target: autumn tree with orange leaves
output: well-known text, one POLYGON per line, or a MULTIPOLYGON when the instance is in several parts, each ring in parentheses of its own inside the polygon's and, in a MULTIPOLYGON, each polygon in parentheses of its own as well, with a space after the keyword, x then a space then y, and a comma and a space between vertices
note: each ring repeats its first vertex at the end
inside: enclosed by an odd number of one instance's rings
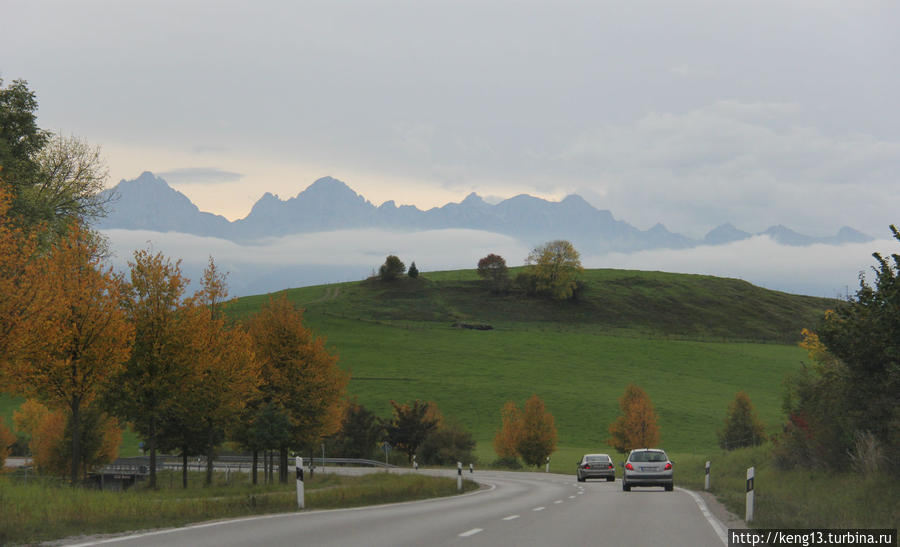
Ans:
POLYGON ((538 466, 546 462, 547 458, 555 451, 557 445, 558 437, 553 415, 547 411, 545 404, 540 397, 534 394, 526 402, 521 412, 512 401, 508 401, 504 406, 501 412, 503 423, 501 429, 495 437, 494 442, 495 450, 500 458, 505 461, 515 460, 517 455, 528 465, 538 466))
POLYGON ((548 457, 555 451, 558 438, 553 416, 547 410, 543 401, 535 394, 526 401, 521 416, 521 423, 517 446, 517 451, 526 464, 537 466, 544 464, 548 457))
POLYGON ((629 384, 619 401, 622 414, 611 425, 609 429, 611 436, 607 442, 614 448, 622 453, 626 453, 635 448, 650 448, 658 445, 660 437, 657 425, 657 416, 649 396, 639 387, 633 384, 629 384))
POLYGON ((12 391, 15 386, 9 369, 20 359, 38 353, 45 322, 49 321, 48 313, 53 304, 43 272, 45 257, 37 253, 39 239, 34 230, 28 232, 14 220, 14 216, 8 214, 13 200, 13 194, 8 184, 0 180, 0 389, 12 391))
MULTIPOLYGON (((35 467, 42 473, 64 476, 68 473, 73 457, 71 451, 72 423, 64 409, 52 410, 30 398, 13 415, 17 430, 29 439, 29 446, 35 467)), ((108 463, 117 457, 122 438, 122 430, 117 419, 106 414, 96 405, 83 409, 81 423, 82 424, 80 467, 84 470, 108 463)))
POLYGON ((6 459, 10 453, 12 447, 17 440, 16 436, 6 425, 2 419, 0 419, 0 468, 2 468, 5 464, 6 459))
POLYGON ((508 464, 517 460, 518 452, 516 447, 521 427, 521 412, 513 401, 507 401, 501 411, 501 428, 494 437, 494 449, 500 460, 508 464))
POLYGON ((337 366, 337 357, 326 348, 324 338, 315 336, 303 323, 303 314, 283 296, 269 301, 249 322, 248 330, 252 338, 255 355, 259 362, 261 382, 260 389, 261 406, 272 405, 282 410, 290 422, 290 440, 277 446, 280 462, 280 482, 287 482, 287 455, 289 449, 302 450, 309 449, 325 437, 339 430, 345 402, 345 390, 350 376, 337 366))
POLYGON ((48 310, 49 319, 43 324, 40 340, 29 354, 13 364, 9 370, 18 394, 41 399, 52 409, 66 410, 71 442, 70 480, 76 483, 84 460, 81 443, 83 434, 82 414, 105 393, 112 379, 119 373, 128 357, 134 332, 122 307, 122 282, 111 270, 102 266, 97 239, 87 230, 74 223, 66 236, 57 242, 44 264, 43 276, 47 282, 46 290, 52 290, 53 307, 48 310))

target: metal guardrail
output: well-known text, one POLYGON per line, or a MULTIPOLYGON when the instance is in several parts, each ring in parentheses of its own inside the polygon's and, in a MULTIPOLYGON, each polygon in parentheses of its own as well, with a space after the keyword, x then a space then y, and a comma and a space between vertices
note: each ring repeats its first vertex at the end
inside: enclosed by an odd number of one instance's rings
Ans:
MULTIPOLYGON (((124 473, 144 475, 149 473, 150 460, 148 456, 127 458, 120 458, 96 471, 98 473, 124 473)), ((362 466, 386 468, 394 468, 398 466, 375 460, 351 458, 319 458, 311 458, 313 467, 341 466, 362 466)), ((252 467, 252 456, 221 456, 214 459, 213 466, 219 468, 223 467, 230 468, 235 466, 240 470, 245 466, 252 467)), ((183 464, 181 456, 157 456, 157 470, 166 469, 181 469, 183 464)), ((188 468, 195 467, 205 470, 206 462, 205 458, 193 458, 188 461, 188 468)), ((293 458, 289 458, 289 467, 293 466, 293 458)), ((263 463, 261 457, 257 464, 262 467, 263 463)), ((309 458, 304 458, 304 462, 310 462, 309 458)), ((273 464, 278 467, 277 461, 273 464)))

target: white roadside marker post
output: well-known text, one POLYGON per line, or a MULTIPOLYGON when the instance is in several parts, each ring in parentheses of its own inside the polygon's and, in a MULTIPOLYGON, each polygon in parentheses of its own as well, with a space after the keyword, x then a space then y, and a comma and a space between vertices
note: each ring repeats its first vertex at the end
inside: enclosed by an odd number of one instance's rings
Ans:
POLYGON ((474 466, 472 462, 471 464, 470 462, 469 467, 470 474, 474 473, 474 466))
POLYGON ((710 467, 711 463, 710 461, 706 461, 705 468, 705 490, 709 492, 710 486, 710 467))
POLYGON ((545 472, 548 473, 549 473, 549 468, 550 458, 548 455, 546 459, 546 463, 545 472))
POLYGON ((416 455, 413 455, 413 470, 416 471, 418 470, 418 463, 416 459, 416 455))
POLYGON ((458 467, 457 490, 460 491, 462 490, 462 463, 458 461, 458 463, 457 461, 458 467))
POLYGON ((303 464, 302 457, 297 456, 295 460, 296 476, 296 482, 298 506, 299 509, 305 509, 305 498, 303 478, 303 464))
POLYGON ((752 521, 754 516, 754 483, 755 467, 751 467, 747 469, 746 503, 745 520, 748 523, 752 521))

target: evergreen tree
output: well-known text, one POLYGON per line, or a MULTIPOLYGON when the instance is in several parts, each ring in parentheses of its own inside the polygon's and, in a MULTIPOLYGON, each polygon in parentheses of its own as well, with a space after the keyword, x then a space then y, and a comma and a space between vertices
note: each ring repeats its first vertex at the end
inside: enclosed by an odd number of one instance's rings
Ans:
POLYGON ((765 426, 759 419, 748 395, 743 391, 739 391, 730 405, 724 424, 724 428, 717 433, 720 447, 727 450, 751 446, 757 446, 765 440, 765 426))

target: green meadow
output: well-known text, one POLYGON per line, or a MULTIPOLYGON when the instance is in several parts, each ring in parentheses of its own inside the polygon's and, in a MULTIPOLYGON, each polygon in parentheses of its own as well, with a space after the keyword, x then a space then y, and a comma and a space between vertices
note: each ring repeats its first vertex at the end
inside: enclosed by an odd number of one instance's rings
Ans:
MULTIPOLYGON (((420 278, 386 283, 374 280, 292 289, 280 292, 305 310, 305 320, 340 355, 340 365, 352 375, 348 392, 382 417, 390 413, 389 401, 427 400, 435 402, 447 418, 457 420, 474 433, 481 463, 493 461, 492 437, 500 425, 499 410, 508 399, 521 404, 533 393, 543 398, 559 429, 559 449, 551 468, 567 472, 579 454, 589 450, 607 450, 608 427, 618 413, 618 400, 628 383, 636 383, 650 395, 658 414, 663 446, 678 453, 703 452, 716 446, 716 433, 737 390, 746 390, 771 432, 780 428, 783 376, 799 367, 806 354, 796 345, 803 327, 812 327, 832 301, 765 290, 742 281, 705 276, 614 270, 587 270, 587 290, 578 302, 555 302, 518 293, 490 294, 473 270, 423 273, 420 278), (460 329, 459 324, 492 326, 491 330, 460 329)), ((259 295, 233 301, 228 311, 237 321, 256 311, 272 295, 259 295)))

